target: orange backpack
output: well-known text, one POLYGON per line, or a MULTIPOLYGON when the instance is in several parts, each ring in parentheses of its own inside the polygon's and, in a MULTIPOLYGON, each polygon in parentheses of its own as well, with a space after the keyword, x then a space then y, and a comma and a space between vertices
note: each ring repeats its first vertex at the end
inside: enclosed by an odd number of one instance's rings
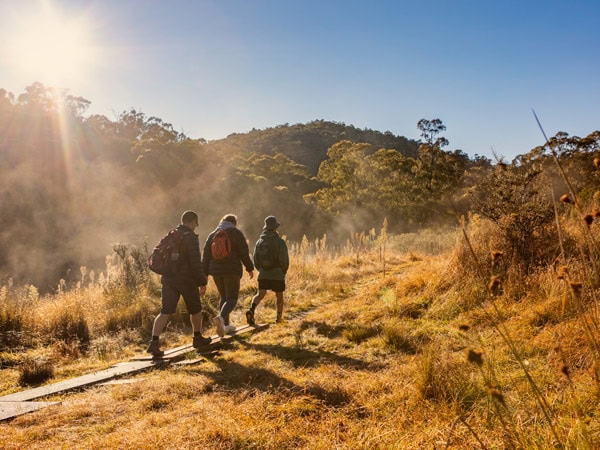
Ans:
POLYGON ((211 245, 211 249, 212 257, 215 261, 219 262, 228 259, 231 253, 231 243, 228 235, 225 230, 218 230, 213 237, 211 245))

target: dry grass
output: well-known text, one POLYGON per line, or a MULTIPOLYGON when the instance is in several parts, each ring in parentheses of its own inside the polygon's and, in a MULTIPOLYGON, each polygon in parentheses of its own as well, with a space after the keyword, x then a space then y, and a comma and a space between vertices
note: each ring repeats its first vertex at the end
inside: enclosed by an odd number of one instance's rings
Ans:
MULTIPOLYGON (((554 269, 541 270, 521 283, 530 287, 516 298, 506 294, 490 299, 486 284, 475 274, 456 273, 470 263, 456 266, 457 251, 431 255, 422 247, 386 252, 386 276, 378 248, 364 249, 357 260, 355 249, 346 254, 327 253, 321 244, 305 243, 292 251, 293 265, 288 278, 284 324, 274 324, 265 332, 242 337, 216 356, 194 366, 162 368, 136 376, 137 383, 92 388, 52 399, 63 403, 0 424, 0 440, 5 448, 327 449, 516 448, 597 448, 600 444, 598 417, 598 386, 594 378, 594 358, 575 304, 564 301, 565 290, 554 269), (539 403, 539 394, 547 401, 552 416, 550 425, 539 403), (536 394, 523 368, 541 391, 536 394), (507 332, 510 346, 499 332, 507 332)), ((33 323, 45 330, 56 330, 62 304, 82 316, 90 331, 89 348, 65 349, 69 339, 57 339, 48 349, 21 346, 25 353, 51 358, 55 381, 102 368, 142 350, 145 325, 158 306, 150 288, 139 289, 128 305, 126 294, 92 285, 40 301, 33 323), (106 329, 113 315, 128 317, 115 321, 123 326, 106 329)), ((2 377, 0 388, 6 393, 18 391, 20 353, 0 353, 2 377)), ((243 323, 243 312, 253 294, 254 282, 244 278, 239 306, 232 316, 235 323, 243 323)), ((184 317, 165 336, 170 347, 190 340, 184 317)), ((274 295, 267 296, 257 311, 259 321, 274 321, 274 295)), ((210 283, 207 307, 213 306, 217 295, 210 283)), ((37 329, 30 323, 24 330, 33 334, 37 329)), ((484 242, 478 240, 474 246, 484 252, 484 242)))

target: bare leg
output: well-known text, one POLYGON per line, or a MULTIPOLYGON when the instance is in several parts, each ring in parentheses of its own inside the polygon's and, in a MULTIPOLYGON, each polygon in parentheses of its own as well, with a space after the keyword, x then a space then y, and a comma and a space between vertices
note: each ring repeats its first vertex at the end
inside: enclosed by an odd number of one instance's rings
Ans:
POLYGON ((250 307, 248 311, 246 311, 246 315, 247 321, 249 325, 253 326, 255 325, 255 321, 254 314, 256 308, 260 302, 264 297, 266 293, 266 290, 261 290, 259 289, 257 293, 252 299, 250 307))
POLYGON ((267 291, 265 290, 258 290, 258 291, 252 299, 251 305, 251 309, 255 309, 266 294, 267 291))
POLYGON ((198 313, 190 315, 190 320, 192 327, 194 333, 203 331, 202 330, 202 323, 203 321, 201 312, 198 312, 198 313))
POLYGON ((276 298, 277 318, 277 322, 281 322, 283 318, 283 309, 284 299, 283 292, 276 292, 276 298))
POLYGON ((155 319, 153 326, 152 335, 155 336, 160 336, 169 320, 170 316, 170 314, 166 314, 160 313, 155 319))

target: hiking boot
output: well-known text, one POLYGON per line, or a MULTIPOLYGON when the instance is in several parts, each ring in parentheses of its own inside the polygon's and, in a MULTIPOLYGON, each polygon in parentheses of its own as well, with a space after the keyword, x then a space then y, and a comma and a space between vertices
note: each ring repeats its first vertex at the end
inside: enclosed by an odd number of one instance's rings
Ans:
POLYGON ((283 323, 284 320, 282 316, 281 315, 277 315, 276 322, 277 323, 283 323))
POLYGON ((151 340, 146 351, 151 354, 155 357, 159 357, 164 355, 164 350, 163 352, 160 348, 159 341, 157 340, 151 340))
POLYGON ((248 325, 253 326, 255 326, 254 311, 252 310, 247 310, 245 314, 246 314, 246 317, 248 325))
POLYGON ((234 334, 236 330, 236 327, 231 325, 225 325, 224 328, 224 332, 226 335, 230 335, 230 336, 234 334))
POLYGON ((212 340, 210 337, 205 337, 201 335, 198 335, 193 337, 193 347, 196 349, 204 347, 210 344, 212 340))
POLYGON ((213 320, 213 324, 215 325, 217 334, 222 338, 225 334, 224 328, 225 326, 223 318, 220 316, 216 316, 213 320))

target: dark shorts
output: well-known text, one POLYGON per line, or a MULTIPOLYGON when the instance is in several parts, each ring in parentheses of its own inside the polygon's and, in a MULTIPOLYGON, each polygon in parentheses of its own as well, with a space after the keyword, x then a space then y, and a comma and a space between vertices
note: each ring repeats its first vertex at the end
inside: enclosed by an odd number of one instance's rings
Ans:
POLYGON ((258 280, 258 289, 261 290, 270 290, 274 292, 281 292, 285 291, 285 281, 277 280, 270 280, 266 279, 268 280, 258 280))
POLYGON ((162 286, 162 303, 161 314, 172 314, 176 312, 176 309, 180 296, 182 296, 186 305, 187 310, 189 314, 195 314, 201 312, 202 308, 201 306, 199 289, 197 286, 163 283, 162 286))

